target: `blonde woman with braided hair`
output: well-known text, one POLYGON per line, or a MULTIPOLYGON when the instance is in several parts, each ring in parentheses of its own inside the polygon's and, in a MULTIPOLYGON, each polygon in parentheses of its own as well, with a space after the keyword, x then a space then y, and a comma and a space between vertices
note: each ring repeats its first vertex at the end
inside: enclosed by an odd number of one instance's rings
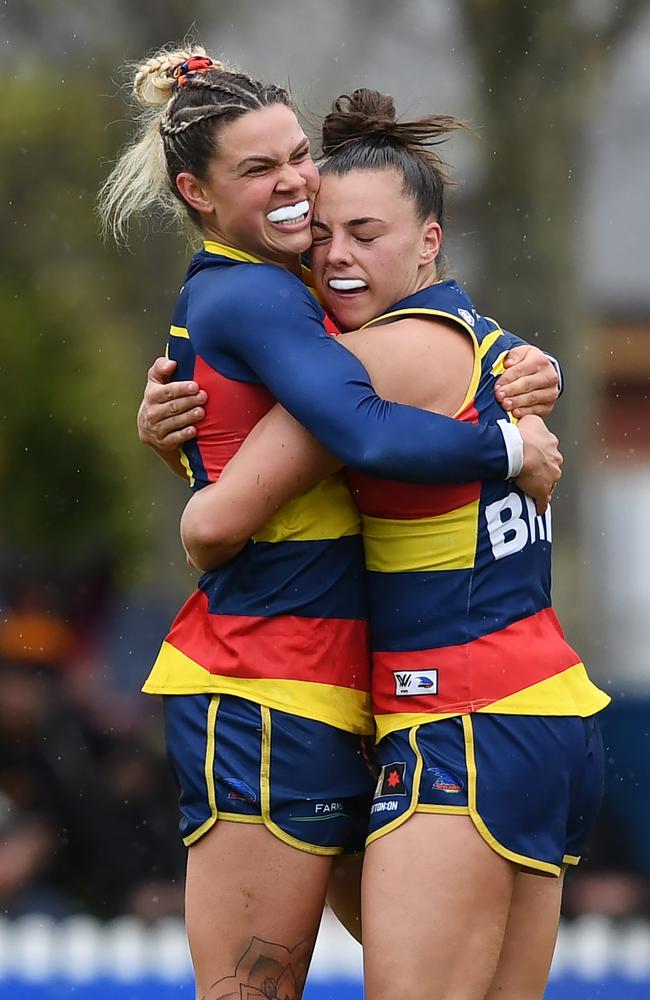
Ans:
MULTIPOLYGON (((173 624, 143 690, 163 695, 169 756, 180 787, 181 832, 188 849, 186 920, 199 998, 217 1000, 243 995, 301 997, 334 857, 362 848, 372 790, 361 741, 372 732, 363 558, 358 512, 339 473, 327 478, 278 511, 269 506, 267 523, 222 568, 205 573, 173 624)), ((523 420, 521 435, 510 427, 472 427, 427 411, 386 402, 377 395, 362 364, 324 329, 325 313, 308 288, 300 256, 311 244, 312 209, 320 179, 287 92, 214 62, 198 48, 161 52, 137 69, 133 92, 143 111, 138 132, 99 193, 104 229, 124 241, 131 216, 154 211, 190 216, 203 236, 203 247, 192 259, 174 311, 167 345, 182 397, 197 380, 207 392, 205 415, 193 437, 185 434, 182 452, 159 447, 171 467, 184 473, 195 493, 216 480, 254 425, 278 400, 348 466, 413 482, 523 474, 543 506, 560 470, 555 440, 534 416, 523 420)), ((542 390, 548 376, 534 380, 542 390)))

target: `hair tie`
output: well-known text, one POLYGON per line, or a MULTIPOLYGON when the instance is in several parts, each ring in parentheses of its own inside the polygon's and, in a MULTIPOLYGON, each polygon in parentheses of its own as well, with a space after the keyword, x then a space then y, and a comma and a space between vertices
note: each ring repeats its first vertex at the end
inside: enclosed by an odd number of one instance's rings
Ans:
POLYGON ((192 57, 177 64, 173 69, 172 74, 179 87, 184 85, 195 73, 205 73, 214 66, 213 60, 208 57, 192 57))

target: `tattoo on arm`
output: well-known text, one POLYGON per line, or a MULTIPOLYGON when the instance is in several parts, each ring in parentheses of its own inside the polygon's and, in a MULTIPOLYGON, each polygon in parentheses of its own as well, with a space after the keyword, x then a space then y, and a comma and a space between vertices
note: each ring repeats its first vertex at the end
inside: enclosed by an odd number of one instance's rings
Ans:
POLYGON ((316 935, 299 942, 293 949, 280 944, 268 942, 253 936, 248 947, 237 963, 234 974, 216 981, 199 1000, 299 1000, 302 996, 316 935))

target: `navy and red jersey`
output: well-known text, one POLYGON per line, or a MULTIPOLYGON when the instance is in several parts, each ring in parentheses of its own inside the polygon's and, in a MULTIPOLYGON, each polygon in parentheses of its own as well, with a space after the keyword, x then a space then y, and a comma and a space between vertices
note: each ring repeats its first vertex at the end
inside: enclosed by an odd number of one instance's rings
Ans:
MULTIPOLYGON (((452 715, 476 712, 528 715, 592 715, 610 701, 589 679, 577 653, 567 644, 551 605, 551 512, 538 516, 533 502, 511 482, 488 480, 441 486, 412 485, 349 473, 349 483, 361 512, 370 600, 371 642, 373 652, 372 695, 378 735, 452 715)), ((412 295, 366 326, 409 316, 443 318, 470 336, 476 354, 471 385, 455 419, 468 424, 494 422, 504 415, 494 396, 494 381, 503 371, 504 355, 521 341, 476 312, 467 294, 453 281, 443 281, 412 295)))
MULTIPOLYGON (((325 311, 297 276, 235 249, 209 242, 193 259, 176 306, 168 343, 168 355, 177 361, 176 379, 195 379, 208 393, 206 412, 195 439, 183 447, 183 458, 193 490, 216 480, 249 431, 277 399, 336 454, 353 467, 415 480, 440 480, 450 473, 466 480, 482 474, 504 475, 507 462, 502 434, 495 428, 466 428, 453 420, 382 400, 375 394, 363 365, 324 329, 325 311)), ((173 624, 143 690, 149 693, 227 692, 359 733, 372 730, 369 696, 369 664, 363 558, 358 512, 341 475, 329 478, 286 506, 226 565, 205 575, 173 624)))

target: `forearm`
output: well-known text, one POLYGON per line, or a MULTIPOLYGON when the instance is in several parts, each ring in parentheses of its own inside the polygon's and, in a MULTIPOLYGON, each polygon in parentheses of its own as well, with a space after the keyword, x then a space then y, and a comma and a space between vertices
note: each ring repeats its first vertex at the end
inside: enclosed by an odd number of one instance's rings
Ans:
POLYGON ((234 557, 246 543, 249 534, 244 526, 237 520, 237 506, 233 501, 223 497, 219 484, 215 483, 202 489, 193 495, 186 506, 181 518, 180 529, 182 543, 190 561, 196 568, 205 571, 216 568, 234 557))

